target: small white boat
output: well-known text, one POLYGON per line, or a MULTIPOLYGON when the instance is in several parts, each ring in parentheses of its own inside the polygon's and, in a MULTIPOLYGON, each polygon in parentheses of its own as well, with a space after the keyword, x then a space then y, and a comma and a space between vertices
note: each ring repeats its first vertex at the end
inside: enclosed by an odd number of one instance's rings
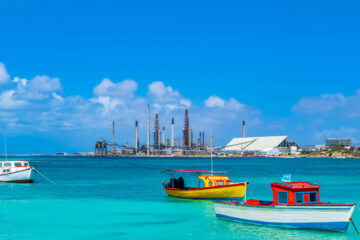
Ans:
POLYGON ((218 218, 232 221, 255 224, 294 228, 311 229, 345 232, 348 226, 355 207, 354 203, 350 204, 340 203, 330 203, 320 202, 319 189, 319 185, 306 182, 290 182, 288 183, 272 183, 271 185, 273 192, 273 201, 252 200, 248 200, 244 203, 234 202, 214 202, 215 211, 218 218))
POLYGON ((26 183, 30 183, 34 181, 33 179, 35 174, 35 173, 34 169, 30 166, 28 161, 22 160, 18 160, 14 161, 0 161, 0 182, 7 182, 26 183))

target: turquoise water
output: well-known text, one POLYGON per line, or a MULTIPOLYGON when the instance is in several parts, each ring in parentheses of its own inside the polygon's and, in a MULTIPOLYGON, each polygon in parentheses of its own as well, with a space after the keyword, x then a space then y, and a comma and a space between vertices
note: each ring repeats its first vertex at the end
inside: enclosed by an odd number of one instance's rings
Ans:
MULTIPOLYGON (((34 158, 26 158, 44 174, 57 183, 55 186, 37 175, 34 184, 0 184, 0 216, 0 239, 168 239, 262 239, 359 239, 351 224, 346 233, 288 229, 251 225, 218 220, 215 216, 211 201, 182 200, 166 196, 160 182, 168 180, 168 175, 157 171, 163 169, 210 169, 210 162, 209 158, 113 158, 91 157, 38 157, 34 158)), ((348 159, 280 159, 252 158, 215 158, 214 169, 228 171, 228 175, 236 181, 250 181, 253 198, 271 200, 270 182, 278 182, 284 173, 291 173, 294 180, 305 180, 320 184, 321 200, 335 202, 360 202, 360 160, 348 159)), ((360 211, 355 209, 354 220, 360 229, 360 211)), ((186 183, 198 183, 190 178, 185 178, 186 183)), ((248 196, 252 195, 248 190, 248 196)))

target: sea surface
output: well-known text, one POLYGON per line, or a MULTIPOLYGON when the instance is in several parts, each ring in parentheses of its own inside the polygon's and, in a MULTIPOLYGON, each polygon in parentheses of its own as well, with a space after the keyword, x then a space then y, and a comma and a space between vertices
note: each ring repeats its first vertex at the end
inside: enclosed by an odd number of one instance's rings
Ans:
MULTIPOLYGON (((338 233, 322 231, 288 229, 229 222, 217 219, 211 201, 203 200, 187 200, 168 197, 165 193, 161 183, 169 179, 168 175, 158 171, 162 169, 210 169, 210 158, 151 158, 99 157, 21 157, 27 160, 57 184, 52 184, 37 174, 34 184, 0 183, 0 239, 154 239, 158 240, 195 239, 217 240, 240 239, 360 239, 351 224, 346 233, 338 233)), ((272 196, 270 182, 279 182, 283 174, 291 173, 293 180, 303 180, 321 184, 320 197, 322 201, 353 203, 360 202, 360 159, 328 159, 256 158, 213 158, 214 170, 225 170, 235 182, 250 181, 250 187, 247 194, 248 198, 271 200, 272 196)), ((197 182, 193 175, 186 175, 185 184, 197 186, 197 182)), ((360 230, 360 209, 356 209, 352 217, 360 230)))

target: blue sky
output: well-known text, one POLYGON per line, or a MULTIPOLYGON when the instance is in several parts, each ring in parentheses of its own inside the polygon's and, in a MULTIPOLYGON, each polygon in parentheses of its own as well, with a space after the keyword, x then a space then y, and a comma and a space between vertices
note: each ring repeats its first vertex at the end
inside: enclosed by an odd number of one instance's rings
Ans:
POLYGON ((287 135, 300 144, 322 144, 327 137, 351 137, 355 144, 360 143, 360 85, 359 4, 355 1, 271 1, 183 1, 179 2, 169 1, 4 1, 0 2, 0 121, 2 130, 7 134, 9 153, 41 153, 91 151, 94 143, 99 137, 111 139, 111 120, 117 121, 117 143, 133 145, 134 121, 138 119, 140 126, 140 143, 145 143, 146 109, 147 102, 152 105, 152 112, 160 112, 160 124, 169 129, 170 118, 175 117, 177 133, 180 137, 184 107, 190 107, 190 120, 196 136, 198 131, 214 132, 216 145, 222 146, 232 138, 241 135, 241 120, 247 120, 247 136, 276 135, 287 135))

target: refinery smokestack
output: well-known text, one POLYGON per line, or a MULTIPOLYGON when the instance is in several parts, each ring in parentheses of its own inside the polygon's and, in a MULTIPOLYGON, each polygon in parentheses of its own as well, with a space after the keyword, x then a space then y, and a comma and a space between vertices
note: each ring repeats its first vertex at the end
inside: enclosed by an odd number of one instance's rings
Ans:
POLYGON ((162 141, 162 142, 165 147, 165 127, 163 127, 162 141))
POLYGON ((149 157, 150 153, 150 106, 148 103, 148 119, 147 134, 147 154, 149 157))
POLYGON ((155 113, 155 119, 154 136, 154 144, 153 149, 159 149, 159 147, 161 143, 161 134, 159 126, 159 114, 157 113, 155 113))
POLYGON ((204 137, 204 130, 202 133, 202 148, 206 147, 205 146, 204 137))
POLYGON ((135 151, 137 154, 138 148, 138 121, 135 121, 135 151))
POLYGON ((242 137, 245 138, 245 121, 243 121, 242 126, 242 137))
POLYGON ((183 136, 183 149, 189 149, 191 145, 190 138, 191 140, 191 129, 189 123, 189 110, 187 109, 185 109, 185 117, 184 121, 183 136))
POLYGON ((172 126, 171 141, 171 147, 174 147, 174 118, 172 118, 172 126))

